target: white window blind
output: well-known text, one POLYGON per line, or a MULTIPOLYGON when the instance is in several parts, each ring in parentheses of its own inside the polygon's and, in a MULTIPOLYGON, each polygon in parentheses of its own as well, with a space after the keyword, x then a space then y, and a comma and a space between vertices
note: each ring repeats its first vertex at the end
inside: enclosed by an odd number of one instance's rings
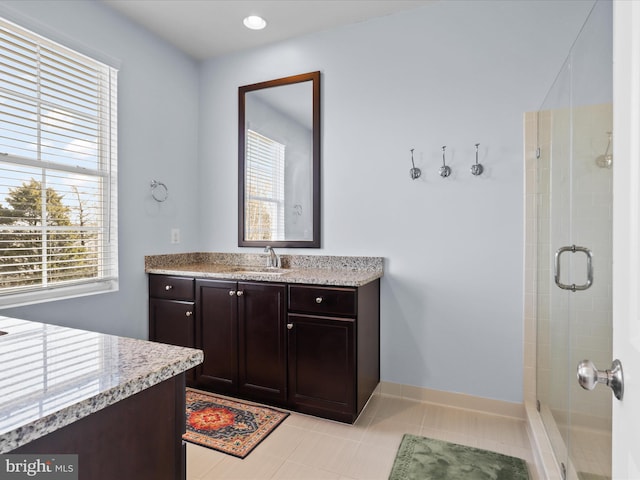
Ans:
POLYGON ((245 230, 248 240, 271 240, 284 238, 284 181, 285 145, 249 129, 247 138, 246 169, 246 198, 247 210, 245 230))
POLYGON ((27 303, 117 289, 117 70, 48 40, 0 18, 0 306, 27 303))

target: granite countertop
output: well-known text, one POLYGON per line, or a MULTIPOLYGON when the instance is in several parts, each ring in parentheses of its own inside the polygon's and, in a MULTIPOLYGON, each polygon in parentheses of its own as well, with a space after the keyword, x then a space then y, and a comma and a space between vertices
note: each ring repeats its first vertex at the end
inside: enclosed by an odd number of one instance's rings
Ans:
POLYGON ((145 273, 237 280, 249 280, 288 283, 359 287, 371 282, 383 276, 383 257, 353 257, 331 256, 281 255, 283 269, 270 269, 265 267, 267 255, 252 254, 191 253, 149 256, 145 257, 145 273))
POLYGON ((0 454, 11 451, 25 444, 196 366, 203 361, 203 353, 199 350, 103 334, 0 316, 0 337, 0 454))

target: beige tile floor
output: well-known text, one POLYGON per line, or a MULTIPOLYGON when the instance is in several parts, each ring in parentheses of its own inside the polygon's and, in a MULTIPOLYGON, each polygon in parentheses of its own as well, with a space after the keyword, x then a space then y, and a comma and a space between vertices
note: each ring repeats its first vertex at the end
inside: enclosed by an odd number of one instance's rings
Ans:
POLYGON ((571 432, 571 458, 577 471, 582 472, 586 472, 606 478, 611 478, 612 453, 611 448, 611 431, 601 431, 575 427, 571 432))
POLYGON ((521 420, 376 394, 353 426, 293 413, 243 460, 191 444, 187 445, 187 480, 238 479, 281 479, 304 480, 308 479, 363 480, 388 479, 395 455, 403 434, 410 433, 491 450, 525 459, 531 466, 532 452, 526 431, 525 422, 521 420))

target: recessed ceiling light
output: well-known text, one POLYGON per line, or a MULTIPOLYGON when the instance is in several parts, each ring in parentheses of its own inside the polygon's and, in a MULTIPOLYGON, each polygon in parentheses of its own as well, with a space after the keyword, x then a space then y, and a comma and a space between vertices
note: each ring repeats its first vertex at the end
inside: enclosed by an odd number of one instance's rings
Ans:
POLYGON ((266 27, 266 22, 263 18, 259 16, 252 15, 244 18, 243 23, 247 28, 254 30, 260 30, 266 27))

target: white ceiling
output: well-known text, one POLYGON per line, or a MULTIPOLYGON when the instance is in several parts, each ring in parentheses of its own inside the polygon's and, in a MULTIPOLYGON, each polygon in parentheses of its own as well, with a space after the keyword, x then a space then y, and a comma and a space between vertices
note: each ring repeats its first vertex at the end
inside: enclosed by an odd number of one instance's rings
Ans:
POLYGON ((168 41, 195 59, 202 60, 241 50, 248 49, 298 36, 360 22, 433 3, 437 0, 101 0, 106 4, 168 41), (241 22, 247 15, 260 15, 268 22, 267 27, 260 31, 247 30, 241 22))

